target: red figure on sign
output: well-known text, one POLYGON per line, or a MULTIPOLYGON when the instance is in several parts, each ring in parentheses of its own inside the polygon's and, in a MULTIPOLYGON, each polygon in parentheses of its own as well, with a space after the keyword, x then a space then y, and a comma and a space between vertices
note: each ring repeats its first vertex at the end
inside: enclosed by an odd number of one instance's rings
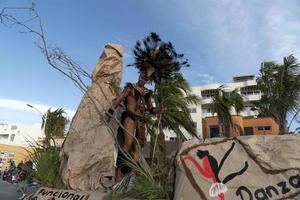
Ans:
POLYGON ((212 186, 210 187, 209 194, 212 197, 216 197, 218 196, 220 200, 224 200, 224 193, 228 190, 226 185, 225 184, 234 178, 239 175, 241 175, 247 170, 248 166, 247 160, 245 163, 245 166, 238 172, 233 173, 227 176, 226 177, 222 182, 219 177, 219 173, 225 161, 233 149, 236 143, 232 143, 230 149, 226 152, 221 161, 219 165, 217 161, 213 156, 211 156, 207 150, 203 151, 198 149, 197 154, 198 158, 202 160, 202 163, 203 167, 191 156, 187 156, 183 159, 188 160, 190 160, 195 166, 202 176, 212 180, 212 186))

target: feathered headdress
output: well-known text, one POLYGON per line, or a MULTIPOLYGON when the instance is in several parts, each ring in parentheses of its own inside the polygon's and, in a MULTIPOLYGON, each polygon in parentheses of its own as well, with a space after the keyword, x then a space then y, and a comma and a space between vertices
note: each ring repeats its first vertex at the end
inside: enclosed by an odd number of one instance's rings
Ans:
POLYGON ((135 62, 127 66, 132 66, 136 67, 140 71, 152 71, 152 76, 151 77, 155 83, 160 83, 161 81, 165 81, 172 80, 177 72, 184 66, 189 67, 188 60, 184 58, 184 54, 178 54, 174 48, 171 42, 163 42, 160 38, 158 34, 152 32, 149 36, 145 37, 142 42, 137 41, 135 46, 133 50, 135 62))

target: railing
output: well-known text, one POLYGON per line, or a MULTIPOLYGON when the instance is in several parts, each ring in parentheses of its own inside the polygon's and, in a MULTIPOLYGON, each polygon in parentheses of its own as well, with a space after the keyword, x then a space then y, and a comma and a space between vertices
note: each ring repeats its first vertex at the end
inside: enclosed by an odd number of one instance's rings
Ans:
POLYGON ((212 98, 202 98, 201 100, 201 104, 211 104, 213 100, 212 98))
POLYGON ((261 94, 254 94, 250 95, 242 95, 244 101, 257 101, 261 99, 261 94))

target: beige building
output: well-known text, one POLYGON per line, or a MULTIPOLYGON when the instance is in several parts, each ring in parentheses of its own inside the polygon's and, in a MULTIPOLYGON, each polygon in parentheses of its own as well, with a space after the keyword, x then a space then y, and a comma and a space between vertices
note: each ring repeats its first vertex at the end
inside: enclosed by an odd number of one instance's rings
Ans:
MULTIPOLYGON (((243 76, 239 76, 233 77, 233 81, 229 83, 215 83, 201 86, 191 87, 194 94, 198 95, 201 100, 201 104, 194 106, 190 106, 189 110, 192 118, 196 127, 198 135, 201 138, 216 134, 218 134, 214 132, 219 132, 216 121, 216 114, 212 113, 211 104, 212 106, 214 93, 221 86, 223 86, 224 90, 227 91, 237 90, 242 97, 244 101, 245 107, 243 111, 236 118, 240 121, 239 125, 243 125, 242 126, 243 131, 249 134, 253 132, 253 134, 266 133, 272 132, 273 133, 277 133, 277 128, 273 119, 263 119, 261 120, 256 118, 258 114, 257 111, 251 110, 254 102, 260 100, 261 96, 260 90, 258 89, 255 75, 247 75, 243 76), (252 130, 247 123, 251 123, 252 130), (269 128, 271 125, 271 130, 264 130, 269 128), (264 132, 260 130, 263 128, 264 132)), ((174 140, 176 137, 175 133, 169 132, 166 135, 166 140, 174 140)), ((234 109, 231 110, 232 115, 237 115, 234 109)))
POLYGON ((43 137, 43 132, 40 124, 28 125, 19 125, 4 123, 0 123, 0 170, 5 169, 8 165, 9 160, 13 160, 18 163, 23 160, 26 160, 28 155, 31 150, 28 141, 38 141, 43 137))

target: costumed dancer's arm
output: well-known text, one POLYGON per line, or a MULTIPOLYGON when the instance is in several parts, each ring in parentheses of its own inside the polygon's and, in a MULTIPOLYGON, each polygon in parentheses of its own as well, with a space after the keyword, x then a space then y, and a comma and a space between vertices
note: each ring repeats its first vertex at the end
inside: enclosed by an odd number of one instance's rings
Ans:
POLYGON ((115 110, 119 105, 120 103, 126 99, 126 98, 130 93, 130 87, 128 86, 124 88, 124 89, 119 95, 112 103, 112 107, 108 109, 110 110, 107 111, 107 116, 110 118, 113 114, 115 110))

